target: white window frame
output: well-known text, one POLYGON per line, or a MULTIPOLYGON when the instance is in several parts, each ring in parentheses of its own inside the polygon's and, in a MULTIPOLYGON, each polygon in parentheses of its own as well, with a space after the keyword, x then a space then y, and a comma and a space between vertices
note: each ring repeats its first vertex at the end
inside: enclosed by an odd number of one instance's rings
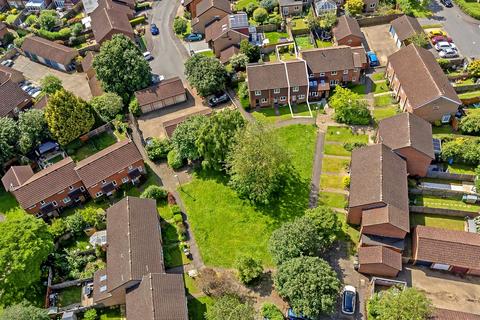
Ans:
POLYGON ((293 92, 298 92, 299 91, 299 87, 298 86, 294 86, 293 88, 293 92))
POLYGON ((41 200, 40 202, 40 206, 41 204, 42 206, 46 204, 47 203, 43 200, 41 200))
POLYGON ((304 99, 305 97, 305 95, 301 94, 303 95, 299 95, 298 98, 300 99, 304 99))
POLYGON ((321 72, 320 71, 319 76, 325 76, 325 72, 321 72))
POLYGON ((114 180, 113 179, 112 184, 115 186, 117 186, 117 182, 114 180))
POLYGON ((261 91, 257 90, 255 90, 255 96, 261 96, 261 91))
POLYGON ((369 7, 371 8, 375 8, 376 7, 376 3, 370 3, 369 7))
POLYGON ((102 184, 106 184, 108 182, 106 180, 102 180, 102 184))
POLYGON ((123 177, 122 179, 122 183, 128 183, 129 181, 129 177, 123 177))
POLYGON ((143 167, 138 167, 139 172, 143 172, 143 167))
POLYGON ((134 167, 131 165, 127 168, 130 170, 134 167))
POLYGON ((274 94, 279 94, 280 93, 280 89, 279 88, 275 88, 273 91, 274 94))
POLYGON ((103 192, 101 191, 100 191, 96 193, 96 196, 97 198, 103 196, 103 192))
POLYGON ((314 78, 314 74, 309 74, 309 78, 314 78))
POLYGON ((69 186, 69 190, 73 190, 75 188, 73 186, 69 186))
POLYGON ((70 197, 66 197, 63 199, 63 203, 65 204, 69 204, 67 203, 71 202, 71 198, 70 197))
POLYGON ((262 98, 261 101, 261 103, 266 103, 267 101, 267 99, 266 98, 262 98))
POLYGON ((285 96, 281 96, 280 99, 280 101, 286 101, 286 97, 285 96))
POLYGON ((337 71, 331 71, 331 75, 337 75, 337 71))
POLYGON ((100 276, 100 281, 106 281, 107 279, 107 275, 104 275, 100 276))
POLYGON ((348 74, 348 70, 344 70, 343 73, 344 75, 348 74))
POLYGON ((80 189, 83 193, 85 190, 84 186, 80 186, 80 189))
POLYGON ((55 207, 59 205, 58 204, 56 201, 52 201, 52 203, 55 207))

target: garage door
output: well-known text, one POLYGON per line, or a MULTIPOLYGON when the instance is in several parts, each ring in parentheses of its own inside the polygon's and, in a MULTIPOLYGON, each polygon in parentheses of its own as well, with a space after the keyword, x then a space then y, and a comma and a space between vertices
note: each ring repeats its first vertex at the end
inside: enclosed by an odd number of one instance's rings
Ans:
POLYGON ((179 95, 175 97, 175 103, 178 103, 186 101, 186 94, 181 94, 183 95, 179 95))
POLYGON ((172 98, 168 98, 164 100, 163 99, 164 105, 165 106, 169 106, 175 104, 175 101, 173 97, 172 98))
POLYGON ((449 270, 450 266, 451 265, 437 263, 433 263, 431 267, 432 269, 441 270, 449 270))

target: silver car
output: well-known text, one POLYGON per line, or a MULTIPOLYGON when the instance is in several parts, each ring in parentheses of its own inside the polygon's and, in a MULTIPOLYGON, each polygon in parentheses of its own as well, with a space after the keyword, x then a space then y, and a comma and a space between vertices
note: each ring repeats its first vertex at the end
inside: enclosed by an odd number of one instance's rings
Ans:
POLYGON ((455 45, 455 44, 447 42, 448 41, 440 41, 435 45, 435 49, 438 51, 440 51, 446 49, 452 49, 456 50, 457 49, 455 45))

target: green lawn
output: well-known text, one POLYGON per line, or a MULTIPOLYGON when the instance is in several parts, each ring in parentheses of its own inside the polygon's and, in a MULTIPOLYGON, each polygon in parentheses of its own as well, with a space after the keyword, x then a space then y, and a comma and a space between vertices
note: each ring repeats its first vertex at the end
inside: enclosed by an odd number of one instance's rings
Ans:
POLYGON ((389 105, 395 104, 396 101, 394 99, 390 94, 383 94, 385 95, 375 96, 374 99, 374 103, 375 107, 381 107, 389 105))
POLYGON ((373 117, 377 122, 381 120, 395 115, 398 113, 398 109, 397 106, 391 105, 393 106, 379 107, 374 108, 373 112, 372 113, 373 117))
POLYGON ((373 73, 371 77, 373 81, 377 81, 384 80, 385 78, 385 72, 380 72, 376 73, 373 73))
POLYGON ((348 142, 352 143, 357 142, 364 143, 368 143, 368 136, 364 134, 354 134, 350 128, 351 127, 332 126, 328 126, 326 136, 326 141, 341 142, 348 142))
POLYGON ((299 50, 304 50, 314 48, 314 43, 313 45, 310 41, 310 37, 308 36, 298 36, 294 38, 299 50))
POLYGON ((448 165, 447 168, 450 173, 465 174, 469 174, 474 175, 475 173, 475 167, 473 166, 468 165, 464 164, 451 164, 453 165, 448 165))
MULTIPOLYGON (((279 116, 275 115, 275 111, 273 107, 262 108, 258 111, 252 112, 252 116, 259 122, 266 124, 272 124, 276 122, 292 119, 291 111, 288 105, 283 106, 279 106, 279 116)), ((300 104, 296 106, 297 110, 294 114, 296 116, 310 116, 310 113, 306 104, 300 104)))
POLYGON ((324 154, 331 155, 346 156, 350 156, 351 154, 351 152, 347 150, 342 146, 344 145, 336 144, 325 144, 324 147, 324 154))
POLYGON ((373 89, 374 93, 382 93, 390 91, 390 88, 388 86, 386 81, 382 82, 373 83, 373 89))
POLYGON ((288 39, 289 37, 288 33, 284 32, 279 32, 273 31, 275 32, 265 32, 264 34, 267 39, 268 39, 270 44, 274 44, 279 43, 279 41, 281 38, 288 39))
POLYGON ((199 54, 203 55, 207 57, 213 57, 215 56, 212 50, 204 50, 206 51, 196 52, 199 54))
POLYGON ((329 192, 322 191, 319 195, 318 205, 322 205, 334 208, 344 208, 347 204, 347 199, 345 195, 338 193, 329 192))
POLYGON ((87 250, 87 247, 90 247, 91 250, 91 246, 89 242, 89 237, 84 233, 83 232, 80 236, 68 241, 68 244, 64 247, 71 249, 77 249, 81 251, 83 251, 87 250))
POLYGON ((359 85, 353 85, 349 86, 349 89, 354 92, 360 95, 365 95, 365 92, 366 86, 362 84, 357 84, 359 85))
POLYGON ((321 176, 321 188, 330 188, 343 190, 344 189, 343 182, 342 183, 343 176, 339 175, 336 175, 324 174, 322 175, 321 176))
POLYGON ((10 210, 17 208, 19 206, 18 203, 15 198, 12 194, 7 192, 0 185, 0 213, 5 213, 10 210))
POLYGON ((316 43, 318 48, 325 48, 333 46, 333 43, 329 41, 323 41, 319 39, 316 39, 316 43))
POLYGON ((440 126, 432 126, 432 132, 434 135, 437 134, 458 134, 458 132, 453 131, 453 128, 449 125, 444 125, 440 126))
POLYGON ((309 29, 308 24, 305 19, 301 18, 296 18, 298 19, 292 19, 291 24, 292 31, 293 30, 307 30, 309 29))
MULTIPOLYGON (((109 132, 105 132, 101 134, 90 139, 79 148, 75 150, 75 149, 71 147, 72 143, 67 145, 65 149, 73 159, 73 160, 77 162, 82 160, 100 151, 117 142, 117 138, 113 133, 109 132)), ((77 141, 73 143, 78 143, 77 141)))
POLYGON ((346 174, 348 167, 350 163, 350 160, 345 159, 333 158, 328 158, 324 157, 323 159, 322 166, 322 170, 323 172, 336 173, 346 174))
POLYGON ((342 223, 343 224, 342 228, 343 232, 341 239, 345 241, 349 244, 348 253, 350 254, 354 254, 358 245, 360 239, 360 235, 359 226, 355 226, 351 225, 346 222, 346 215, 343 213, 337 213, 337 216, 342 223))
POLYGON ((433 15, 432 11, 428 8, 428 1, 425 5, 421 2, 413 1, 411 1, 409 2, 412 8, 412 15, 417 18, 428 18, 432 16, 433 15))
POLYGON ((416 196, 415 199, 415 205, 430 207, 435 208, 439 208, 459 210, 473 212, 480 212, 480 205, 474 204, 468 204, 461 201, 461 198, 442 198, 431 196, 416 196))
POLYGON ((60 292, 59 290, 59 295, 58 306, 61 307, 65 307, 72 304, 81 302, 81 287, 77 286, 73 286, 61 290, 60 292))
POLYGON ((462 99, 467 99, 474 98, 480 96, 480 90, 476 90, 478 91, 472 91, 458 94, 459 98, 462 99))
POLYGON ((411 227, 419 225, 438 228, 455 230, 464 231, 465 229, 465 219, 462 217, 457 217, 437 215, 412 213, 410 216, 410 223, 411 227))
POLYGON ((214 301, 213 298, 206 296, 198 298, 192 298, 187 300, 188 311, 189 319, 192 320, 205 320, 205 315, 204 315, 208 308, 213 305, 214 301))
POLYGON ((192 278, 186 273, 184 273, 183 276, 187 295, 190 294, 197 294, 201 293, 201 290, 198 288, 196 280, 192 278))
POLYGON ((99 312, 99 320, 119 320, 126 319, 122 317, 121 314, 120 308, 116 308, 110 309, 104 308, 106 309, 101 309, 99 312))
POLYGON ((237 11, 241 11, 245 9, 248 5, 249 3, 253 3, 257 5, 257 6, 259 5, 259 1, 257 0, 240 0, 235 3, 235 7, 237 11))
POLYGON ((475 1, 455 0, 455 3, 460 7, 462 11, 478 20, 479 18, 480 20, 480 3, 479 3, 475 1))

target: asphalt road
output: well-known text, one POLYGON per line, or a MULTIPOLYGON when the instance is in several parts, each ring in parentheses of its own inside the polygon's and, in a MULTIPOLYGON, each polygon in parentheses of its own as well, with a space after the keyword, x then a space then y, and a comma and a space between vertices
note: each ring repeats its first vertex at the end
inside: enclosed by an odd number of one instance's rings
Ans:
POLYGON ((442 23, 444 29, 453 39, 461 54, 466 57, 475 57, 480 58, 480 21, 476 20, 462 12, 455 3, 453 8, 446 8, 438 0, 433 0, 431 7, 433 14, 432 18, 422 18, 418 19, 421 25, 436 23, 442 23))
POLYGON ((188 57, 188 53, 181 42, 173 33, 172 27, 174 18, 176 14, 177 9, 180 4, 179 0, 160 0, 154 2, 153 8, 147 13, 149 19, 149 23, 155 23, 159 29, 159 35, 152 36, 148 27, 146 33, 147 47, 154 57, 150 63, 153 73, 163 75, 167 78, 178 76, 184 79, 184 60, 188 57))

